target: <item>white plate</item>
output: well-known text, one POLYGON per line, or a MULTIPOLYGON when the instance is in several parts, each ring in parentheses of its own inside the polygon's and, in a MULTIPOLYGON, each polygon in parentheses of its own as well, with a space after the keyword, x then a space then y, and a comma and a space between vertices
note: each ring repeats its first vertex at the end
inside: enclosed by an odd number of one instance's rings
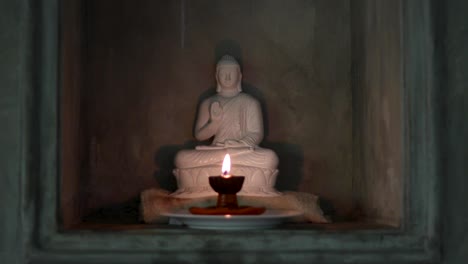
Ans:
POLYGON ((300 212, 289 210, 275 210, 267 209, 262 215, 201 215, 191 214, 187 209, 182 209, 174 212, 163 214, 163 216, 170 217, 170 224, 177 224, 186 225, 191 228, 198 229, 227 230, 256 229, 260 229, 271 228, 276 226, 291 218, 302 215, 300 212))

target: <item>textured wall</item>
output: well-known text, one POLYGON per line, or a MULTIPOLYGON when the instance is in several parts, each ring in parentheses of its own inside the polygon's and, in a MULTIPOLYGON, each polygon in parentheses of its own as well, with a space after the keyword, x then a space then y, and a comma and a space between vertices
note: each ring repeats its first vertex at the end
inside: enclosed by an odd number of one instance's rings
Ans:
POLYGON ((62 7, 64 14, 62 17, 64 28, 68 29, 63 31, 63 47, 62 51, 63 69, 63 91, 61 95, 61 109, 62 143, 62 164, 61 199, 62 221, 64 226, 68 226, 80 220, 83 214, 84 195, 83 194, 84 184, 81 177, 82 173, 83 157, 83 125, 80 121, 81 117, 80 112, 80 104, 82 85, 82 67, 81 62, 82 54, 81 43, 82 45, 81 6, 79 0, 65 1, 62 7))
POLYGON ((364 1, 356 1, 353 5, 353 47, 352 51, 353 61, 353 96, 355 148, 355 154, 356 170, 353 184, 359 206, 362 210, 366 218, 393 225, 398 226, 402 216, 403 183, 402 170, 402 146, 401 89, 403 82, 401 74, 400 21, 400 5, 398 1, 364 1))
POLYGON ((87 1, 87 45, 86 84, 84 88, 84 121, 87 126, 85 136, 90 159, 89 173, 83 176, 87 186, 89 208, 122 201, 135 195, 144 188, 158 185, 173 190, 175 182, 171 173, 173 157, 177 150, 194 145, 192 131, 198 99, 212 92, 214 61, 225 49, 242 58, 245 90, 258 98, 263 103, 267 136, 263 146, 274 149, 280 157, 280 174, 277 184, 278 188, 317 193, 331 200, 342 214, 352 209, 352 116, 350 78, 350 12, 349 1, 264 1, 87 1))
POLYGON ((23 150, 30 144, 21 132, 31 127, 25 122, 25 104, 27 91, 26 87, 31 84, 31 77, 29 69, 31 56, 30 46, 31 42, 29 33, 27 7, 25 1, 0 1, 0 125, 0 215, 0 259, 2 263, 19 263, 23 261, 24 257, 22 230, 22 215, 19 209, 28 205, 22 203, 21 178, 25 172, 24 165, 28 163, 24 158, 23 150))
POLYGON ((468 212, 466 204, 468 180, 468 117, 468 31, 468 21, 466 17, 468 10, 468 2, 461 0, 451 0, 446 3, 441 3, 437 5, 438 24, 437 41, 441 63, 445 66, 440 73, 440 94, 445 102, 442 112, 442 125, 440 129, 441 141, 444 146, 441 164, 443 165, 443 179, 445 190, 443 205, 445 216, 443 238, 444 245, 443 250, 445 263, 466 263, 468 259, 468 212))

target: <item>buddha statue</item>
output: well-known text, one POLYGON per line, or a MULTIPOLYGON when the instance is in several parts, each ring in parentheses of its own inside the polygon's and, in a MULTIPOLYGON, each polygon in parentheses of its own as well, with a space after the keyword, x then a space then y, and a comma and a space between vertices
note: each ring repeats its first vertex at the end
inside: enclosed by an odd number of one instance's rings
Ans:
POLYGON ((177 180, 178 190, 171 195, 183 198, 190 198, 216 195, 209 185, 208 176, 220 175, 222 163, 225 154, 230 154, 232 165, 230 174, 245 177, 243 189, 237 194, 255 196, 276 196, 281 194, 274 189, 277 174, 278 158, 274 151, 259 147, 264 135, 262 113, 260 104, 256 99, 242 91, 241 83, 242 77, 240 66, 233 56, 225 55, 217 62, 216 71, 217 93, 201 102, 199 109, 194 132, 195 138, 201 141, 213 138, 211 145, 203 146, 198 146, 194 149, 179 151, 175 158, 175 168, 173 172, 177 180))

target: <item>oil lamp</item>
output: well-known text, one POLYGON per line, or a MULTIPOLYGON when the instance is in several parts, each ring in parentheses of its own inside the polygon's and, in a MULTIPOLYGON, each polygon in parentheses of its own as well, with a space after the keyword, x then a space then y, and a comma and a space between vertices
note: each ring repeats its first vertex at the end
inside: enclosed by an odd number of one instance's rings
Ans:
POLYGON ((222 167, 221 176, 209 176, 209 183, 213 190, 218 193, 217 204, 216 208, 222 208, 237 209, 238 207, 237 198, 236 194, 241 190, 244 180, 245 176, 234 176, 229 174, 230 172, 231 164, 230 155, 226 153, 223 163, 222 167))
POLYGON ((217 202, 216 207, 192 207, 189 209, 192 214, 213 215, 224 215, 227 220, 233 215, 258 215, 264 213, 266 209, 264 207, 238 206, 236 194, 241 190, 245 177, 243 176, 234 176, 230 174, 231 163, 229 154, 226 154, 224 159, 220 176, 209 176, 209 183, 213 190, 218 193, 217 202))

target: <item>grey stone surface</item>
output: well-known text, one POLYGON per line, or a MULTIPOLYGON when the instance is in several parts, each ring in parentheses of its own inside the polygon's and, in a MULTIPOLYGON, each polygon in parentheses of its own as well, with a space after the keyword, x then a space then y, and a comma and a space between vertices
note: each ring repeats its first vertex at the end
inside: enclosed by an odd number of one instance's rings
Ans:
POLYGON ((22 215, 20 210, 23 206, 21 197, 23 188, 20 179, 25 172, 24 163, 24 148, 27 143, 22 132, 26 127, 24 121, 25 110, 24 106, 25 99, 24 88, 31 84, 29 74, 30 44, 28 8, 27 1, 0 1, 0 124, 0 206, 1 210, 0 223, 0 258, 3 263, 22 263, 24 259, 24 252, 22 236, 22 215))
POLYGON ((466 202, 468 179, 468 61, 468 21, 466 17, 468 10, 468 2, 461 0, 448 0, 446 6, 440 3, 438 7, 442 14, 438 14, 440 35, 441 39, 437 39, 437 43, 445 50, 440 56, 441 62, 446 64, 439 73, 440 77, 441 100, 445 103, 442 109, 441 119, 440 134, 444 147, 441 157, 442 172, 444 179, 445 195, 442 200, 445 214, 443 229, 443 252, 445 263, 466 263, 468 259, 468 209, 466 202))

